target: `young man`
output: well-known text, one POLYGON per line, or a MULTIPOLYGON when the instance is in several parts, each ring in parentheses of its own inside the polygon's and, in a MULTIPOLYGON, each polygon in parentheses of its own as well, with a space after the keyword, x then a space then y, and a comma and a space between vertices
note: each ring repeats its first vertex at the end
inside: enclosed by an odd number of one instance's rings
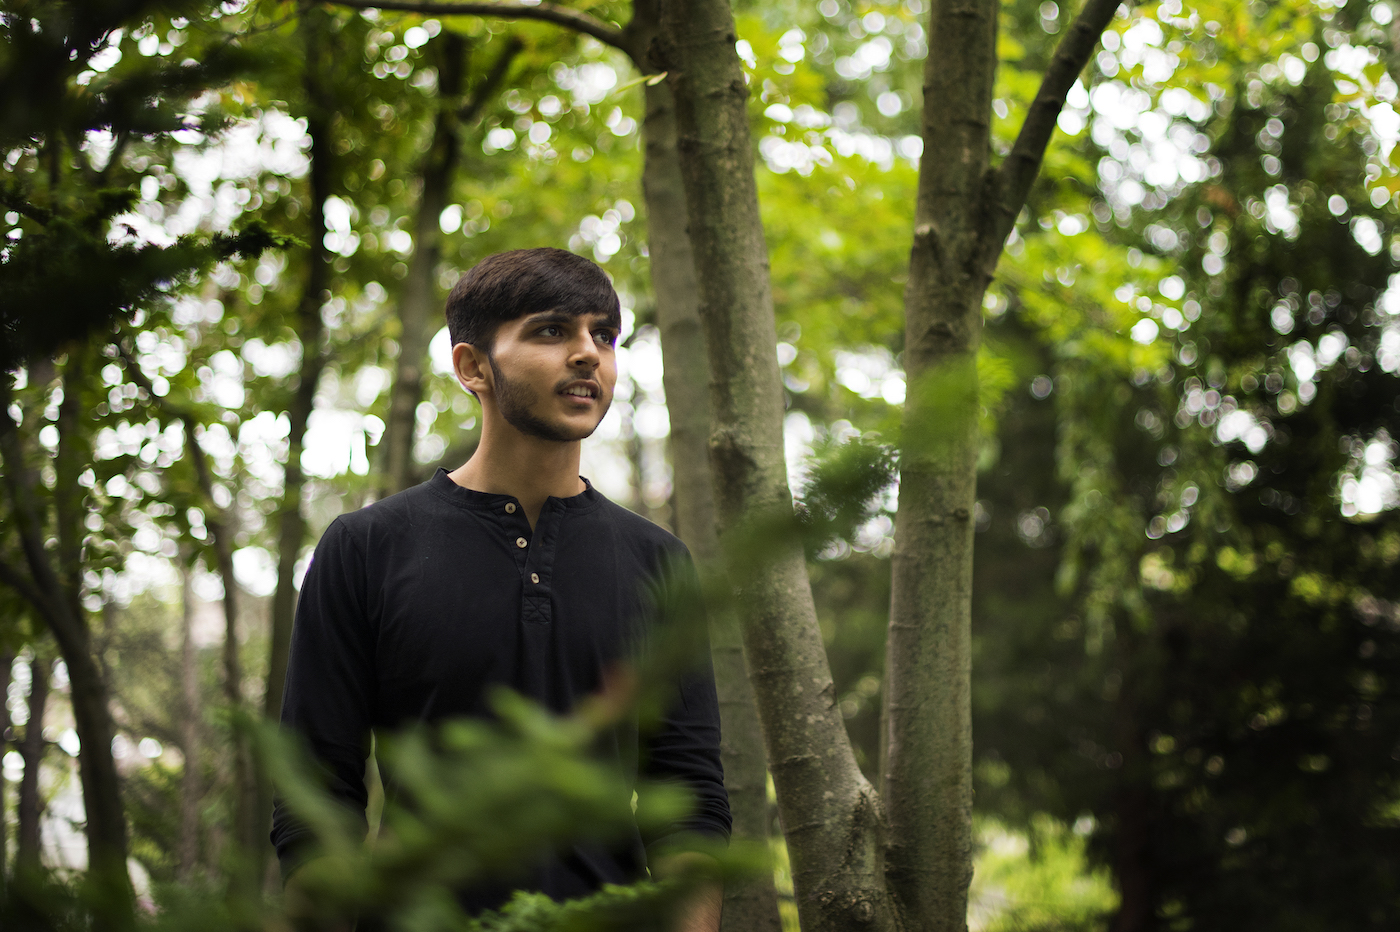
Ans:
MULTIPOLYGON (((579 473, 580 441, 594 432, 609 407, 616 379, 615 346, 620 324, 619 300, 603 271, 587 260, 558 249, 529 249, 489 256, 460 279, 450 294, 446 310, 457 379, 482 404, 481 444, 465 465, 333 522, 318 546, 298 603, 282 721, 302 734, 332 777, 332 792, 358 813, 366 807, 365 768, 370 731, 461 716, 488 716, 490 689, 503 684, 561 714, 601 687, 606 669, 628 658, 654 610, 645 595, 669 562, 689 557, 674 536, 602 497, 579 473)), ((708 659, 703 674, 683 683, 658 733, 639 735, 635 722, 620 725, 610 753, 630 783, 640 775, 681 780, 696 794, 694 814, 665 835, 688 831, 727 836, 730 820, 719 757, 719 715, 708 659)), ((646 849, 666 840, 637 835, 626 851, 585 844, 550 859, 518 888, 537 889, 560 899, 584 895, 607 883, 629 883, 646 874, 646 849)), ((274 815, 272 839, 287 876, 303 858, 307 832, 279 805, 274 815)), ((697 932, 718 930, 719 895, 712 891, 695 903, 682 927, 697 932)), ((510 889, 476 890, 460 895, 464 906, 474 912, 502 905, 510 889)))

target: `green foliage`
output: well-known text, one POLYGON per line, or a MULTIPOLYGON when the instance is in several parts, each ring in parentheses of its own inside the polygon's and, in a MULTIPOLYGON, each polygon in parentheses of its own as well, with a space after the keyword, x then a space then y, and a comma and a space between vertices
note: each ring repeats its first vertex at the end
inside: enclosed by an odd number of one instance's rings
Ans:
MULTIPOLYGON (((1397 782, 1395 510, 1358 507, 1358 488, 1392 473, 1395 437, 1395 145, 1381 130, 1395 94, 1387 4, 1160 2, 1125 8, 1075 94, 989 292, 978 369, 940 386, 904 386, 902 309, 912 213, 926 2, 739 2, 791 435, 811 448, 798 523, 783 515, 737 543, 756 566, 777 539, 806 546, 839 704, 868 776, 876 778, 893 519, 887 493, 903 405, 928 402, 930 429, 904 440, 904 456, 977 413, 982 431, 976 541, 974 699, 979 809, 1029 840, 1026 857, 983 852, 980 873, 1022 905, 991 920, 996 928, 1093 928, 1107 908, 1102 868, 1122 887, 1125 918, 1196 928, 1364 928, 1394 925, 1397 782), (1168 146, 1198 174, 1154 175, 1168 146), (1093 814, 1087 841, 1059 826, 1093 814)), ((118 634, 96 639, 123 713, 122 734, 178 744, 172 664, 158 664, 176 620, 122 589, 134 566, 186 566, 208 586, 209 518, 225 516, 242 558, 277 558, 288 404, 310 359, 327 359, 316 417, 349 424, 343 455, 316 433, 303 500, 312 531, 368 498, 400 335, 396 308, 411 259, 422 159, 440 106, 462 110, 464 156, 444 215, 438 298, 458 273, 492 251, 549 243, 593 254, 614 275, 633 320, 638 361, 652 339, 637 127, 641 95, 621 54, 546 24, 317 8, 324 101, 307 96, 305 8, 289 3, 10 2, 0 24, 0 146, 6 160, 0 276, 0 365, 18 366, 13 413, 56 540, 58 500, 76 489, 85 609, 108 615, 118 634), (303 128, 325 107, 332 195, 326 291, 307 296, 312 215, 303 128), (466 43, 466 93, 449 102, 437 84, 450 33, 466 43), (214 473, 213 501, 196 484, 180 412, 191 414, 214 473), (297 314, 309 300, 327 327, 323 345, 301 346, 297 314), (477 99, 486 75, 506 63, 501 91, 477 99), (124 340, 132 366, 103 344, 124 340), (60 423, 63 399, 82 417, 60 423)), ((387 741, 384 762, 422 788, 388 813, 384 845, 363 854, 335 810, 305 790, 343 870, 323 877, 319 905, 345 911, 385 891, 406 928, 460 927, 427 861, 456 878, 491 866, 510 802, 572 773, 565 795, 601 827, 626 807, 576 754, 588 729, 516 710, 502 724, 387 741), (497 786, 496 835, 474 834, 435 783, 497 786)), ((178 769, 165 758, 125 776, 135 853, 157 879, 158 927, 219 929, 262 920, 258 908, 174 879, 178 769)), ((1003 6, 992 128, 995 158, 1007 152, 1075 5, 1009 0, 1003 6)), ((557 908, 529 895, 483 923, 489 928, 632 926, 670 900, 669 888, 646 886, 557 908)), ((601 442, 634 502, 665 484, 660 439, 636 430, 659 396, 639 379, 619 395, 616 436, 601 442)), ((431 377, 417 415, 419 469, 462 461, 478 436, 474 407, 448 379, 431 377)), ((217 839, 227 825, 227 716, 213 701, 200 766, 202 843, 195 876, 217 874, 217 839)), ((74 928, 91 914, 80 889, 49 885, 7 899, 5 928, 74 928)), ((4 586, 0 638, 16 646, 37 637, 31 605, 4 586)), ((260 688, 266 640, 256 632, 241 649, 250 693, 260 688)), ((536 834, 570 824, 564 802, 526 809, 536 834)), ((662 592, 675 619, 695 616, 695 590, 662 592)), ((216 647, 196 656, 204 693, 217 690, 216 647)), ((0 560, 24 563, 7 516, 0 560)), ((620 24, 627 3, 585 5, 620 24)), ((252 628, 264 605, 246 598, 252 628)))
POLYGON ((8 102, 0 119, 0 146, 7 154, 7 167, 20 169, 0 184, 0 205, 6 212, 7 245, 0 252, 0 369, 8 371, 25 362, 51 356, 63 344, 103 328, 179 288, 217 262, 234 256, 253 257, 270 247, 289 244, 255 220, 238 234, 180 237, 166 245, 123 241, 137 232, 119 221, 138 200, 130 174, 122 170, 120 156, 133 140, 158 140, 178 132, 215 132, 224 118, 214 109, 191 115, 192 99, 250 70, 255 62, 233 45, 217 45, 178 65, 160 57, 123 65, 93 59, 122 57, 117 47, 123 31, 158 10, 164 16, 201 15, 205 3, 122 3, 76 0, 56 3, 13 2, 0 23, 0 92, 8 102), (108 152, 100 167, 94 154, 104 142, 108 152))
MULTIPOLYGON (((447 891, 485 882, 512 880, 544 850, 579 840, 605 844, 625 841, 635 825, 645 837, 672 823, 690 807, 686 792, 667 784, 629 786, 615 770, 590 759, 590 750, 619 710, 616 697, 605 696, 570 719, 558 718, 504 691, 495 697, 496 723, 466 720, 443 724, 432 732, 412 730, 381 742, 377 756, 399 791, 386 806, 377 840, 369 849, 362 845, 363 821, 343 811, 315 787, 315 769, 284 737, 267 731, 261 737, 263 756, 288 804, 314 833, 319 847, 295 878, 292 909, 313 914, 376 917, 395 929, 618 929, 657 919, 713 873, 697 867, 663 883, 611 889, 561 906, 545 897, 522 896, 478 926, 462 914, 447 891)), ((732 857, 719 845, 697 842, 684 848, 709 853, 719 875, 741 876, 748 868, 744 852, 732 857)))
POLYGON ((1091 857, 1112 867, 1123 894, 1121 922, 1159 921, 1183 928, 1366 928, 1386 925, 1395 866, 1388 852, 1394 828, 1381 817, 1395 791, 1393 696, 1375 687, 1391 678, 1392 644, 1376 612, 1395 597, 1382 542, 1392 533, 1389 508, 1363 517, 1353 502, 1359 451, 1391 435, 1397 384, 1384 347, 1392 324, 1381 308, 1395 260, 1382 249, 1394 222, 1394 204, 1365 190, 1381 172, 1373 143, 1354 135, 1355 111, 1338 105, 1346 78, 1307 41, 1339 45, 1356 21, 1296 5, 1204 5, 1189 17, 1164 4, 1141 15, 1153 18, 1176 74, 1102 58, 1094 81, 1171 103, 1170 114, 1197 132, 1206 172, 1198 184, 1140 185, 1141 201, 1123 201, 1124 153, 1147 141, 1146 122, 1117 132, 1103 123, 1075 149, 1098 162, 1097 186, 1072 218, 1076 184, 1043 183, 1002 276, 1009 309, 996 326, 1021 353, 1021 384, 1001 424, 999 456, 980 483, 987 525, 978 537, 976 695, 979 804, 1025 825, 1042 809, 1068 821, 1092 812, 1091 857))
POLYGON ((1032 820, 1024 835, 1008 831, 994 821, 982 820, 976 833, 980 850, 975 862, 971 911, 986 932, 1090 932, 1107 928, 1108 915, 1116 908, 1118 898, 1112 888, 1107 869, 1089 867, 1085 839, 1066 826, 1042 814, 1032 820))
POLYGON ((818 449, 799 496, 798 521, 807 551, 813 554, 830 546, 835 540, 848 540, 882 508, 881 496, 895 479, 897 464, 895 452, 888 446, 865 436, 841 442, 829 442, 818 449))

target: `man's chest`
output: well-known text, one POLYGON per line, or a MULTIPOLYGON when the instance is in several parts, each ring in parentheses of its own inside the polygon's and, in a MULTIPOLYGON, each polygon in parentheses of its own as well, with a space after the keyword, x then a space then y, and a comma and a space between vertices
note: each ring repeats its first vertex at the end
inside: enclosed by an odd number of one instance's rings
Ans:
POLYGON ((579 698, 599 689, 604 671, 631 656, 647 620, 649 602, 645 575, 603 535, 587 535, 584 528, 542 526, 537 530, 459 524, 429 529, 394 543, 395 552, 381 554, 367 594, 375 636, 376 706, 381 724, 487 713, 492 686, 506 686, 562 712, 579 698))

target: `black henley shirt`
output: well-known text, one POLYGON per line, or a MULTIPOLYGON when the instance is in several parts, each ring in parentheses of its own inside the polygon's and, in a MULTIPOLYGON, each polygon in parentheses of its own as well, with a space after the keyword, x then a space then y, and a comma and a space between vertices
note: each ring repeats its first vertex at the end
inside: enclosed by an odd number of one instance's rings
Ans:
MULTIPOLYGON (((533 530, 516 498, 462 489, 441 469, 428 482, 335 520, 320 540, 299 595, 282 714, 283 725, 301 734, 330 776, 332 794, 360 814, 368 801, 364 779, 370 732, 465 716, 490 717, 489 692, 502 684, 560 714, 601 688, 603 674, 613 663, 634 657, 646 627, 658 620, 653 587, 670 561, 690 559, 682 543, 666 531, 608 500, 590 485, 576 497, 547 499, 533 530)), ((712 672, 706 656, 702 672, 678 685, 676 701, 655 732, 640 735, 635 721, 621 723, 607 751, 630 786, 640 776, 682 781, 697 800, 692 815, 656 838, 636 836, 626 852, 584 844, 545 861, 532 878, 514 886, 562 899, 590 893, 605 883, 630 883, 645 874, 647 848, 687 831, 728 837, 730 818, 719 754, 719 717, 712 672)), ((286 875, 304 857, 308 831, 279 803, 270 833, 286 875)), ((474 912, 500 905, 511 893, 503 888, 463 893, 463 906, 474 912)))

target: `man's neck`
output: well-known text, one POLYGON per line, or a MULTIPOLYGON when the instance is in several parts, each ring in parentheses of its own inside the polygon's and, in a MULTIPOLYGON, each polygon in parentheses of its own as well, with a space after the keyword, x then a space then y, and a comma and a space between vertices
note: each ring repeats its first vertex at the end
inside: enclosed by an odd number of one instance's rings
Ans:
POLYGON ((586 487, 579 476, 581 446, 579 442, 557 442, 524 435, 508 425, 483 424, 482 442, 468 461, 448 475, 458 485, 476 491, 514 496, 520 503, 532 527, 536 524, 545 501, 550 497, 567 498, 583 492, 586 487))

